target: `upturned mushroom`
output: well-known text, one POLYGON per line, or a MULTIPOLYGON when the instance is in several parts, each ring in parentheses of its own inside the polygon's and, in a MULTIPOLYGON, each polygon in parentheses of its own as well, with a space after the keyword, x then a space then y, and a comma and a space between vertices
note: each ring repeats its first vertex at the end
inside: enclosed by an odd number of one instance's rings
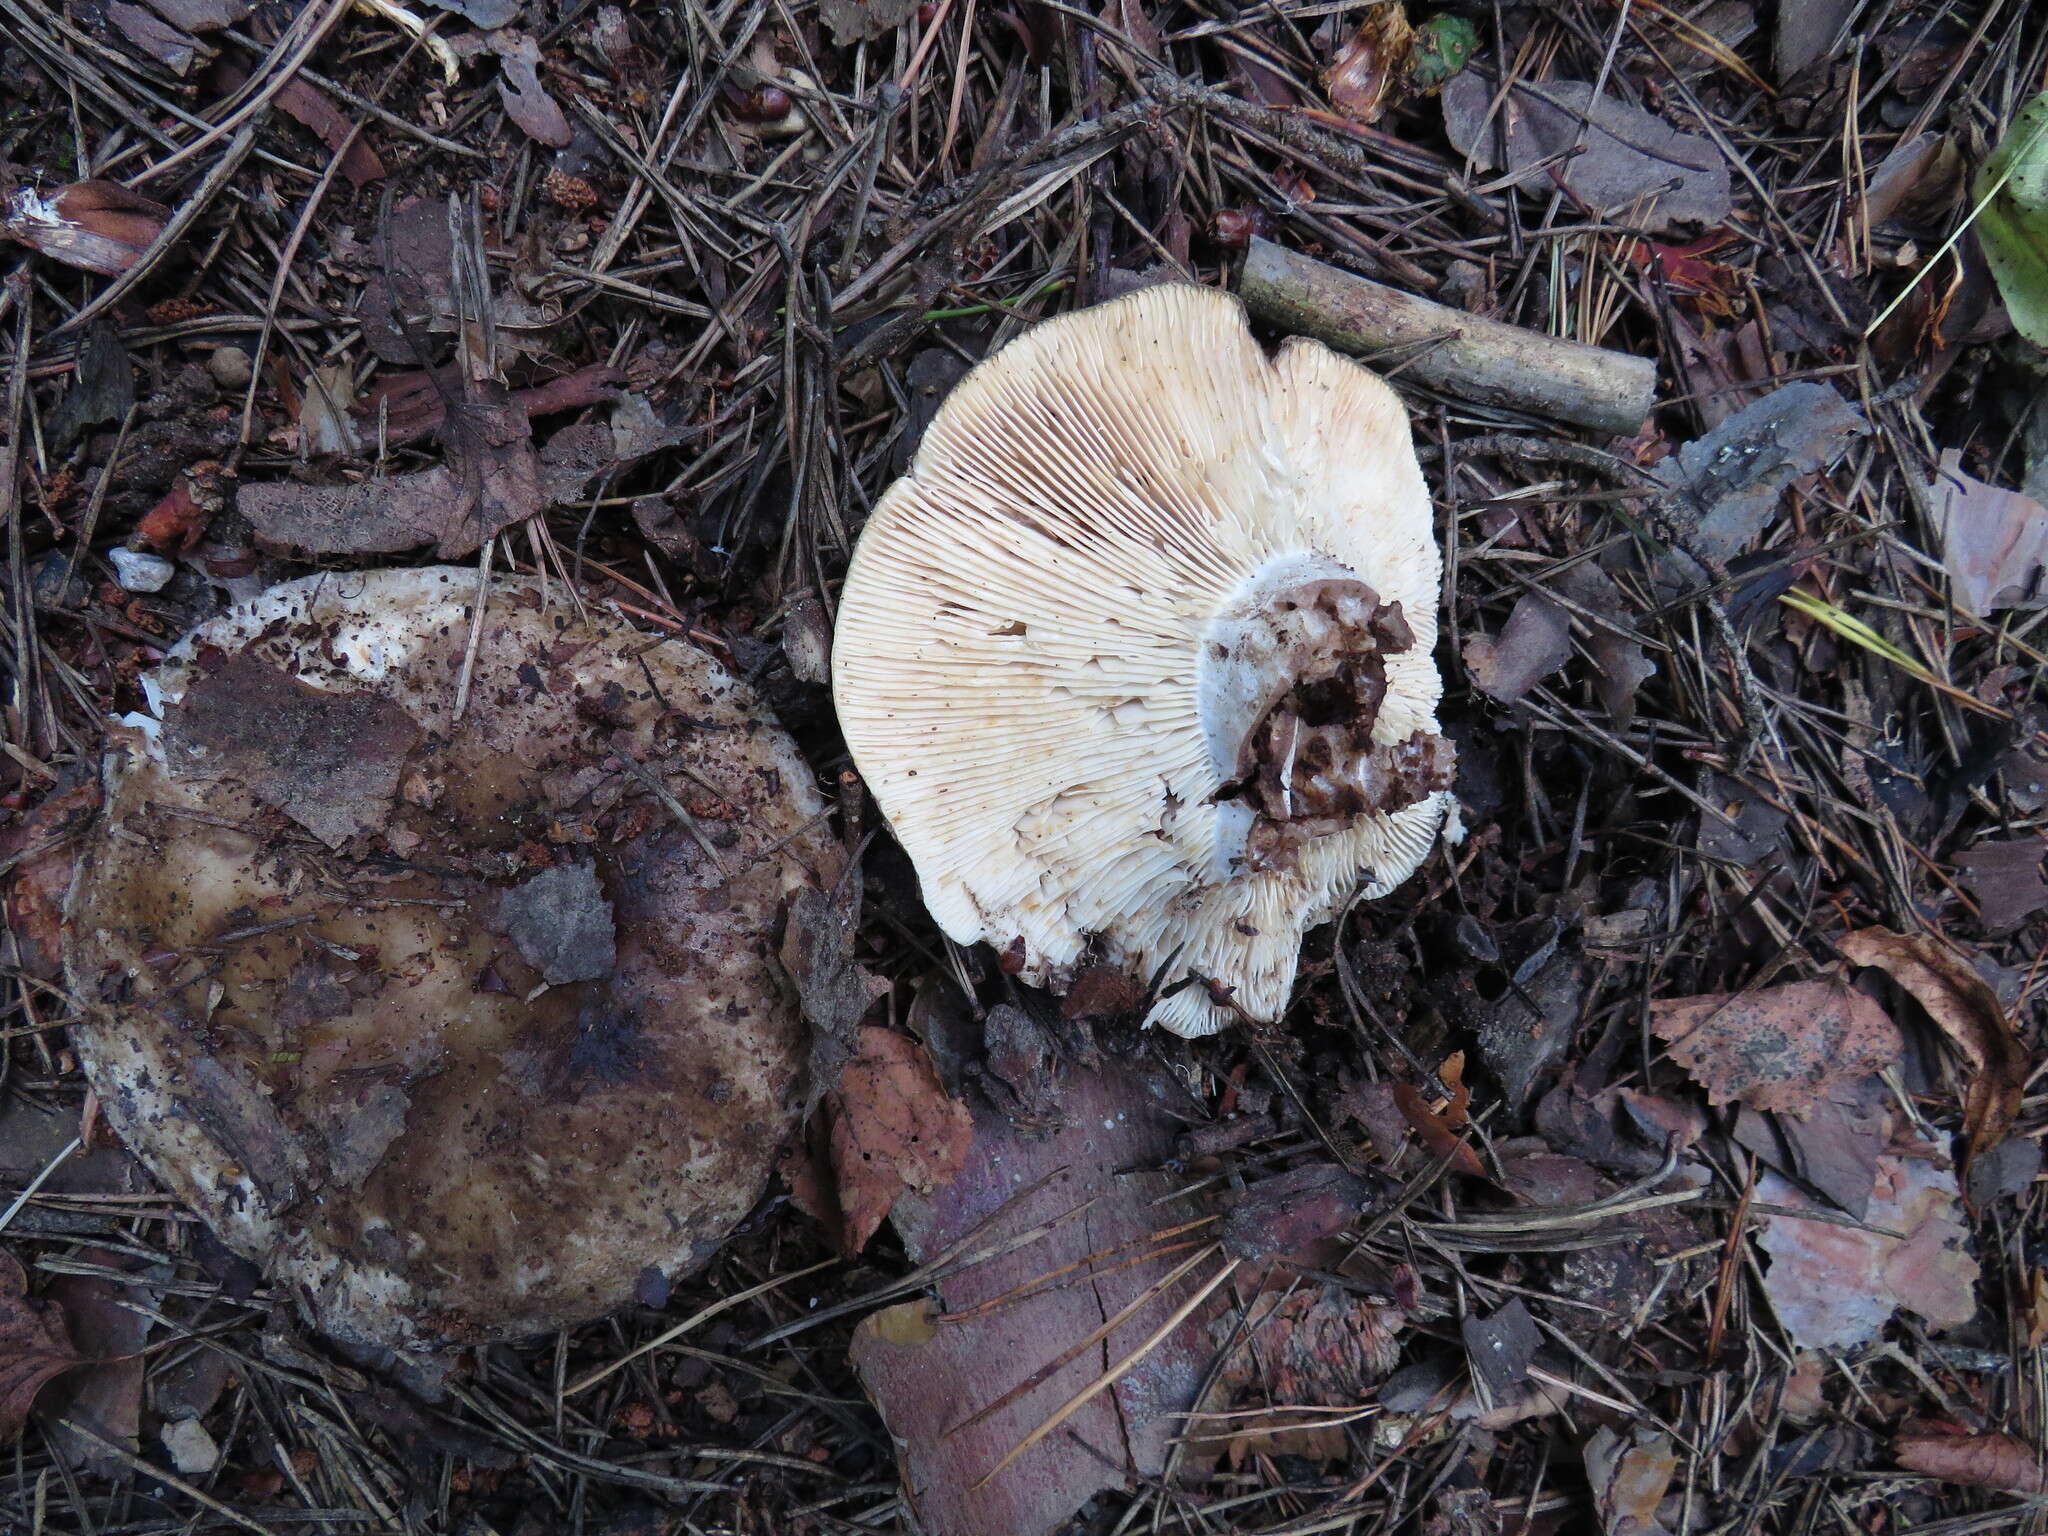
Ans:
POLYGON ((1280 1015, 1291 991, 1302 935, 1358 890, 1382 896, 1414 872, 1443 823, 1454 759, 1434 717, 1441 685, 1432 657, 1440 566, 1429 500, 1398 397, 1372 373, 1311 341, 1289 340, 1269 359, 1231 297, 1205 288, 1168 284, 1041 324, 968 373, 937 413, 908 473, 883 498, 863 531, 841 596, 834 650, 834 701, 853 758, 916 867, 933 918, 958 943, 991 942, 1024 980, 1061 990, 1084 964, 1109 963, 1158 988, 1149 1022, 1189 1036, 1280 1015))
POLYGON ((584 1321, 700 1265, 758 1199, 800 1106, 804 1033, 774 958, 774 932, 787 895, 837 872, 812 777, 790 740, 712 658, 511 579, 491 585, 485 624, 472 628, 476 573, 442 568, 318 576, 280 586, 199 627, 145 681, 150 711, 129 717, 107 764, 108 810, 73 882, 66 966, 84 1011, 72 1034, 107 1119, 160 1178, 331 1334, 401 1351, 512 1336, 584 1321))

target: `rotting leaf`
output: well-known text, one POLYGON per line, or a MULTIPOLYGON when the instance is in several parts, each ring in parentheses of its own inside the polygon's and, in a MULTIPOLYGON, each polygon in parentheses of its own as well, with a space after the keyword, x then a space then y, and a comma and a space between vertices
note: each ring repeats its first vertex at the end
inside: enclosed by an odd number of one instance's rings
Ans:
POLYGON ((1710 1104, 1720 1105, 1739 1100, 1759 1110, 1799 1113, 1809 1109, 1835 1083, 1896 1065, 1905 1045, 1899 1030, 1876 1002, 1837 978, 1780 985, 1751 992, 1662 1000, 1651 1004, 1651 1027, 1670 1053, 1707 1092, 1710 1104))
POLYGON ((94 180, 47 189, 19 176, 18 169, 0 166, 0 237, 11 239, 61 263, 103 275, 116 276, 130 269, 166 228, 171 210, 115 182, 94 180))
POLYGON ((1669 1437, 1661 1432, 1639 1429, 1631 1442, 1623 1439, 1614 1429, 1602 1425, 1588 1440, 1582 1452, 1604 1536, 1666 1536, 1667 1529, 1656 1516, 1676 1470, 1678 1457, 1669 1437))
POLYGON ((82 1363, 67 1334, 62 1309, 54 1303, 28 1298, 26 1270, 12 1255, 0 1251, 0 1442, 12 1441, 20 1434, 40 1389, 55 1376, 82 1363))
POLYGON ((507 114, 530 138, 547 147, 559 149, 567 146, 575 135, 561 109, 539 80, 540 51, 536 40, 522 31, 506 29, 489 33, 489 47, 501 60, 499 92, 507 114))
MULTIPOLYGON (((110 1273, 61 1275, 49 1288, 47 1302, 61 1309, 82 1359, 75 1370, 42 1395, 36 1410, 60 1455, 70 1466, 98 1475, 110 1475, 125 1464, 102 1440, 132 1453, 139 1445, 145 1360, 143 1353, 153 1321, 144 1308, 162 1302, 161 1290, 136 1282, 153 1275, 133 1257, 90 1245, 77 1253, 78 1262, 110 1273), (76 1422, 92 1433, 72 1430, 65 1421, 76 1422), (112 1278, 126 1270, 128 1279, 112 1278)), ((154 1270, 153 1277, 168 1276, 168 1265, 154 1270)))
POLYGON ((111 0, 106 9, 106 18, 131 45, 160 63, 174 75, 185 76, 206 50, 188 33, 167 23, 152 12, 120 0, 111 0))
POLYGON ((927 1196, 960 1172, 975 1134, 967 1106, 947 1095, 922 1044, 892 1030, 871 1026, 859 1030, 856 1052, 845 1065, 836 1088, 825 1096, 823 1115, 836 1195, 835 1243, 843 1253, 859 1253, 905 1189, 927 1196))
POLYGON ((1415 37, 1402 0, 1392 0, 1369 8, 1355 32, 1320 79, 1327 95, 1338 112, 1359 123, 1375 123, 1391 103, 1388 98, 1404 76, 1415 37))
POLYGON ((251 7, 242 0, 146 0, 150 7, 166 20, 189 32, 200 33, 219 30, 241 24, 251 13, 251 7))
POLYGON ((205 777, 234 776, 242 781, 256 800, 281 811, 331 847, 382 826, 390 814, 404 760, 423 735, 419 726, 396 702, 366 693, 339 693, 313 688, 244 651, 194 681, 165 712, 164 729, 168 757, 178 771, 205 777))
POLYGON ((45 437, 52 446, 62 451, 88 426, 121 422, 136 401, 133 364, 116 323, 107 316, 90 323, 78 347, 71 385, 44 424, 45 437))
POLYGON ((1993 933, 2009 931, 2048 905, 2048 875, 2044 875, 2043 861, 2048 858, 2048 839, 2037 835, 1982 842, 1956 857, 1959 881, 1979 905, 1985 929, 1993 933))
MULTIPOLYGON (((1497 110, 1505 115, 1506 168, 1534 190, 1548 192, 1552 177, 1591 212, 1642 228, 1662 229, 1680 220, 1719 225, 1731 212, 1728 165, 1712 140, 1678 131, 1660 118, 1578 81, 1514 80, 1497 110)), ((1493 103, 1500 86, 1494 71, 1475 65, 1452 77, 1442 93, 1446 130, 1459 153, 1492 169, 1502 166, 1493 103)))
POLYGON ((1972 1066, 1965 1099, 1964 1134, 1968 1151, 1965 1165, 2004 1140, 2018 1113, 2030 1069, 2030 1056, 1995 992, 1973 969, 1929 934, 1903 935, 1872 926, 1843 936, 1836 947, 1851 963, 1883 969, 1906 990, 1965 1054, 1972 1066))
POLYGON ((1349 1227, 1369 1203, 1372 1191, 1366 1181, 1334 1163, 1310 1163, 1258 1181, 1236 1200, 1223 1222, 1219 1233, 1227 1253, 1235 1257, 1262 1258, 1284 1252, 1301 1252, 1349 1227))
POLYGON ((1452 1171, 1480 1177, 1485 1171, 1474 1148, 1457 1136, 1457 1130, 1465 1125, 1471 1090, 1462 1083, 1463 1053, 1459 1052, 1447 1059, 1437 1073, 1450 1096, 1444 1100, 1431 1102, 1414 1084, 1396 1079, 1392 1084, 1393 1098, 1401 1113, 1434 1158, 1450 1157, 1452 1171))
POLYGON ((358 189, 385 176, 387 168, 361 133, 350 143, 350 135, 354 127, 325 92, 294 76, 274 97, 274 105, 315 134, 330 151, 341 152, 343 144, 350 144, 340 167, 340 174, 358 189))
POLYGON ((594 866, 580 861, 562 861, 499 894, 493 924, 511 940, 523 958, 553 986, 600 979, 613 973, 617 958, 613 908, 599 884, 594 866))
POLYGON ((1968 1233, 1958 1219, 1956 1177, 1924 1160, 1887 1155, 1880 1158, 1866 1226, 1844 1226, 1823 1218, 1821 1206, 1796 1186, 1771 1171, 1759 1176, 1755 1199, 1767 1209, 1759 1242, 1771 1261, 1763 1284, 1773 1308, 1798 1347, 1808 1349, 1846 1349, 1873 1339, 1898 1307, 1908 1308, 1937 1328, 1956 1327, 1973 1316, 1979 1267, 1965 1249, 1968 1233), (1905 1233, 1903 1239, 1872 1228, 1905 1233))
POLYGON ((1996 1431, 1969 1433, 1902 1432, 1893 1442, 1893 1454, 1900 1467, 1961 1485, 2030 1494, 2048 1493, 2048 1473, 2044 1473, 2041 1455, 2034 1447, 2011 1435, 1996 1431))
POLYGON ((1929 490, 1931 519, 1941 539, 1943 568, 1948 572, 1956 602, 1965 611, 1982 618, 2009 607, 2048 604, 2042 573, 2048 566, 2048 509, 2024 494, 1991 485, 1962 472, 1957 450, 1943 450, 1937 474, 1929 490))
POLYGON ((88 827, 102 800, 98 777, 86 774, 56 788, 19 824, 0 828, 0 865, 12 866, 0 911, 0 964, 16 966, 31 974, 54 982, 62 973, 63 914, 74 867, 73 840, 88 827))
POLYGON ((1625 729, 1634 721, 1636 692, 1658 670, 1634 632, 1619 620, 1625 606, 1621 588, 1608 573, 1590 561, 1582 561, 1569 567, 1557 580, 1558 591, 1595 617, 1584 619, 1587 653, 1591 662, 1593 687, 1617 729, 1625 729))
POLYGON ((1816 1190, 1857 1220, 1866 1219, 1879 1161, 1890 1141, 1893 1097, 1881 1078, 1874 1075, 1834 1081, 1811 1106, 1796 1115, 1772 1115, 1744 1105, 1734 1117, 1729 1130, 1734 1140, 1760 1157, 1766 1164, 1816 1190))
POLYGON ((1500 703, 1512 704, 1523 698, 1538 682, 1562 668, 1571 655, 1568 613, 1562 606, 1539 592, 1525 592, 1517 601, 1498 637, 1474 636, 1464 647, 1463 658, 1476 686, 1500 703))

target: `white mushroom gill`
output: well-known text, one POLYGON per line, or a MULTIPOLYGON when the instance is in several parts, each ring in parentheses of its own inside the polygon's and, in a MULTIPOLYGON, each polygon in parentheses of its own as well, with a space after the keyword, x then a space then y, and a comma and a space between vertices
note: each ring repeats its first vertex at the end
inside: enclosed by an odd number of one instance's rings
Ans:
POLYGON ((1441 685, 1432 660, 1440 566, 1428 497, 1397 396, 1373 374, 1311 342, 1291 341, 1269 360, 1232 299, 1211 289, 1166 285, 1041 325, 968 374, 938 413, 908 474, 884 497, 863 533, 842 595, 834 653, 834 700, 854 758, 918 870, 928 908, 950 937, 1010 951, 1026 980, 1059 988, 1088 959, 1166 982, 1149 1020, 1186 1035, 1210 1033, 1236 1018, 1277 1019, 1291 990, 1301 936, 1360 886, 1381 895, 1412 873, 1440 825, 1451 763, 1434 716, 1441 685))

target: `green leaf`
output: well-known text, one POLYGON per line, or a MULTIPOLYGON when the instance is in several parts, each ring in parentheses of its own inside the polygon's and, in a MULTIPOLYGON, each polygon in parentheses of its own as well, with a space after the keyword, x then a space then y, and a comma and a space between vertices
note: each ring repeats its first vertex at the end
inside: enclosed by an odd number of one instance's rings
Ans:
POLYGON ((1980 207, 1975 227, 2015 329, 2037 345, 2048 346, 2048 91, 2032 99, 2015 118, 1997 149, 1979 171, 1972 192, 1980 207))
POLYGON ((1416 28, 1408 64, 1408 78, 1412 89, 1425 94, 1438 90, 1446 80, 1463 69, 1478 46, 1478 35, 1470 23, 1456 16, 1438 16, 1416 28))

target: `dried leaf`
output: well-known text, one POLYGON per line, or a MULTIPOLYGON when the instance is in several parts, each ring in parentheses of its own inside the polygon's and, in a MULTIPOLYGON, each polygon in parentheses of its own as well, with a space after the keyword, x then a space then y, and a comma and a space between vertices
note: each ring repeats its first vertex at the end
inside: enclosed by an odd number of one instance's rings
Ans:
POLYGON ((937 1333, 932 1302, 929 1297, 920 1297, 915 1300, 884 1308, 866 1317, 857 1325, 856 1333, 864 1338, 902 1348, 916 1348, 930 1343, 937 1333))
POLYGON ((1620 587, 1607 572, 1588 560, 1567 568, 1558 581, 1559 591, 1600 620, 1585 620, 1587 653, 1592 663, 1594 689, 1618 729, 1624 729, 1634 720, 1636 692, 1657 670, 1640 641, 1621 619, 1625 601, 1620 587))
POLYGON ((500 95, 508 116, 533 140, 551 148, 561 149, 569 144, 574 134, 562 110, 539 80, 540 50, 537 42, 524 32, 507 29, 489 33, 489 48, 501 58, 500 95))
POLYGON ((1973 1069, 1966 1092, 1964 1129, 1969 1161, 2003 1141, 2018 1113, 2030 1068, 2030 1056, 1996 994, 1966 963, 1928 934, 1902 935, 1872 926, 1844 936, 1837 946, 1851 963, 1882 968, 1922 1005, 1932 1019, 1963 1050, 1973 1069))
POLYGON ((1640 1429, 1631 1444, 1610 1428, 1601 1427, 1584 1446, 1584 1461, 1605 1536, 1666 1536, 1667 1528, 1657 1519, 1657 1512, 1677 1468, 1677 1455, 1668 1435, 1640 1429))
POLYGON ((4 935, 0 935, 0 964, 10 964, 49 981, 61 977, 63 908, 71 885, 74 864, 73 839, 89 826, 101 800, 98 777, 89 775, 52 790, 21 823, 0 829, 0 865, 12 866, 0 916, 4 916, 4 935))
POLYGON ((856 1330, 851 1357, 894 1442, 905 1492, 922 1530, 942 1536, 1047 1536, 1096 1492, 1163 1474, 1213 1354, 1205 1317, 1192 1318, 1128 1372, 986 1484, 980 1478, 1058 1406, 1097 1378, 1107 1358, 1118 1359, 1159 1327, 1211 1269, 1198 1268, 1176 1287, 1154 1297, 1101 1344, 1049 1371, 1065 1352, 1154 1286, 1207 1241, 1203 1229, 1160 1238, 1202 1214, 1163 1165, 1171 1156, 1178 1124, 1168 1108, 1193 1109, 1163 1075, 1122 1059, 1098 1071, 1076 1071, 1064 1082, 1068 1122, 1052 1136, 1018 1130, 989 1105, 975 1104, 973 1147, 960 1174, 929 1199, 906 1193, 891 1218, 913 1262, 930 1263, 966 1238, 995 1256, 942 1277, 932 1339, 903 1346, 878 1338, 881 1328, 856 1330), (1027 1392, 982 1417, 975 1416, 1043 1373, 1027 1392), (1086 1202, 1085 1217, 1055 1221, 1086 1202), (1037 1284, 1054 1273, 1066 1283, 1037 1284))
POLYGON ((45 422, 45 434, 55 448, 64 449, 89 426, 122 421, 135 402, 134 367, 117 325, 109 316, 90 323, 79 345, 71 386, 45 422))
POLYGON ((312 370, 302 391, 298 425, 301 454, 309 458, 326 458, 357 453, 362 446, 351 419, 354 402, 353 372, 346 362, 326 365, 312 370))
MULTIPOLYGON (((132 267, 165 229, 171 210, 112 181, 88 181, 46 190, 24 181, 0 193, 0 235, 73 267, 108 276, 118 275, 132 267)), ((0 177, 0 186, 12 178, 0 177)))
POLYGON ((227 776, 241 780, 257 800, 283 812, 332 848, 383 825, 390 814, 404 760, 421 738, 421 727, 396 702, 368 693, 336 693, 312 687, 243 651, 192 682, 165 711, 164 736, 170 761, 178 771, 208 778, 227 776))
POLYGON ((477 27, 488 30, 495 29, 506 25, 518 16, 524 0, 426 0, 429 4, 462 17, 477 27))
POLYGON ((614 913, 591 864, 565 860, 498 894, 492 926, 510 938, 524 960, 554 986, 611 976, 617 964, 614 913))
POLYGON ((2043 861, 2048 858, 2048 839, 2037 835, 2001 841, 1985 841, 1957 856, 1958 880, 1979 905, 1985 930, 1995 933, 2008 931, 2048 905, 2048 875, 2044 875, 2043 861))
POLYGON ((2048 564, 2048 509, 2024 494, 1995 487, 1961 471, 1959 453, 1951 448, 1942 452, 1938 472, 1929 489, 1931 520, 1942 541, 1942 558, 1958 606, 1981 619, 2010 606, 2036 607, 2048 602, 2041 573, 2048 564))
POLYGON ((1284 1252, 1301 1253, 1350 1226, 1370 1203, 1372 1191, 1365 1181, 1335 1163, 1310 1163, 1258 1181, 1236 1200, 1224 1220, 1219 1234, 1227 1252, 1234 1257, 1261 1258, 1284 1252))
POLYGON ((858 1253, 906 1189, 928 1196, 962 1169, 973 1140, 973 1123, 965 1105, 947 1095, 923 1046, 906 1036, 877 1026, 860 1029, 857 1050, 823 1105, 836 1188, 836 1244, 844 1254, 858 1253))
MULTIPOLYGON (((1592 213, 1645 228, 1664 228, 1679 220, 1718 225, 1730 214, 1729 169, 1720 149, 1708 138, 1682 133, 1658 117, 1609 95, 1596 96, 1586 82, 1516 80, 1497 110, 1505 115, 1506 165, 1514 174, 1528 173, 1531 190, 1549 192, 1552 177, 1592 213), (1584 153, 1571 154, 1583 139, 1584 153)), ((1493 169, 1502 165, 1493 101, 1500 85, 1495 73, 1476 65, 1454 76, 1442 92, 1446 130, 1459 153, 1493 169)))
MULTIPOLYGON (((325 93, 302 79, 294 77, 274 96, 274 105, 317 135, 330 151, 340 151, 355 126, 325 93)), ((358 188, 386 176, 386 168, 363 134, 357 134, 342 162, 339 173, 358 188)))
POLYGON ((1394 1102, 1434 1158, 1450 1157, 1453 1171, 1481 1177, 1485 1171, 1474 1149, 1456 1135, 1458 1129, 1466 1123, 1471 1090, 1462 1083, 1463 1052, 1448 1058, 1438 1073, 1451 1097, 1439 1102, 1428 1101, 1414 1084, 1398 1080, 1392 1083, 1394 1102))
POLYGON ((251 15, 251 6, 240 0, 146 0, 150 7, 167 21, 189 32, 201 33, 238 25, 251 15))
POLYGON ((204 535, 212 515, 195 494, 189 477, 181 475, 167 494, 140 519, 136 531, 137 541, 153 549, 181 553, 192 549, 204 535))
POLYGON ((1896 1461, 1905 1469, 1957 1484, 2029 1494, 2048 1494, 2048 1473, 2044 1473, 2041 1455, 2035 1448, 2016 1437, 1998 1432, 1954 1434, 1899 1434, 1892 1447, 1896 1461))
POLYGON ((1896 1065, 1905 1044, 1897 1028, 1876 1002, 1836 978, 1788 984, 1752 992, 1665 1000, 1651 1003, 1651 1026, 1671 1054, 1707 1092, 1710 1104, 1720 1105, 1739 1100, 1759 1110, 1800 1112, 1809 1109, 1835 1083, 1896 1065))
POLYGON ((1476 686, 1501 703, 1512 704, 1525 696, 1538 682, 1560 669, 1571 656, 1568 614, 1564 608, 1541 593, 1527 592, 1519 597, 1498 637, 1473 636, 1464 646, 1463 658, 1476 686))
MULTIPOLYGON (((1937 1328, 1956 1327, 1973 1316, 1979 1267, 1964 1249, 1968 1234, 1957 1218, 1955 1176, 1922 1160, 1882 1156, 1867 1217, 1869 1225, 1907 1234, 1902 1237, 1774 1210, 1765 1215, 1760 1244, 1771 1260, 1763 1286, 1775 1311, 1800 1349, 1845 1349, 1874 1338, 1899 1306, 1916 1312, 1937 1328)), ((1768 1171, 1757 1180, 1756 1199, 1764 1205, 1794 1212, 1820 1212, 1821 1206, 1798 1187, 1768 1171)))
MULTIPOLYGON (((131 1452, 138 1450, 145 1362, 143 1352, 153 1320, 132 1303, 147 1307, 161 1302, 161 1291, 153 1287, 100 1275, 62 1275, 50 1286, 47 1303, 60 1308, 83 1360, 77 1368, 42 1394, 36 1410, 60 1455, 71 1467, 104 1476, 119 1470, 125 1463, 101 1439, 131 1452), (74 1432, 61 1421, 76 1422, 93 1433, 74 1432)), ((81 1263, 118 1272, 138 1270, 139 1261, 117 1251, 87 1246, 76 1255, 81 1263)))
POLYGON ((20 1433, 40 1389, 54 1377, 82 1362, 67 1336, 62 1310, 52 1302, 31 1300, 27 1295, 27 1274, 13 1255, 0 1252, 0 1443, 14 1440, 20 1433))

